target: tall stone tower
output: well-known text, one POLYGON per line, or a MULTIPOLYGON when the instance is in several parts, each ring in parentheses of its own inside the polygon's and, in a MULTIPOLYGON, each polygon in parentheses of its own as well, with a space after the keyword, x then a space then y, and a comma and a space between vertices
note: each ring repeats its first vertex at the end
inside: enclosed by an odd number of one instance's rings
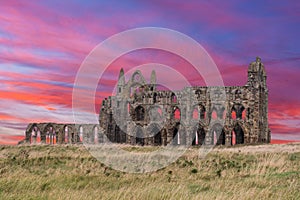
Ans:
POLYGON ((268 91, 266 81, 267 78, 266 73, 264 66, 259 57, 257 57, 255 61, 249 64, 248 70, 248 81, 246 85, 249 89, 250 103, 249 101, 250 106, 249 115, 251 122, 253 126, 252 131, 252 135, 258 139, 258 142, 270 142, 270 131, 268 125, 268 91))

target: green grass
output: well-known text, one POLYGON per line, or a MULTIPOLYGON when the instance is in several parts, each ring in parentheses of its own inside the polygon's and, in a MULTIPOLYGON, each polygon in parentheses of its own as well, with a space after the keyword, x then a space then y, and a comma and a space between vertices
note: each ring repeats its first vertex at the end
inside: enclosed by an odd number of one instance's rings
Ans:
MULTIPOLYGON (((168 166, 155 172, 140 174, 130 174, 114 170, 97 161, 83 146, 0 146, 0 199, 122 199, 252 199, 300 199, 300 144, 297 144, 292 152, 281 151, 271 152, 231 152, 226 148, 211 152, 205 159, 198 159, 198 148, 191 148, 175 162, 168 166)), ((128 151, 147 152, 157 150, 159 147, 132 147, 124 146, 123 149, 128 151)))

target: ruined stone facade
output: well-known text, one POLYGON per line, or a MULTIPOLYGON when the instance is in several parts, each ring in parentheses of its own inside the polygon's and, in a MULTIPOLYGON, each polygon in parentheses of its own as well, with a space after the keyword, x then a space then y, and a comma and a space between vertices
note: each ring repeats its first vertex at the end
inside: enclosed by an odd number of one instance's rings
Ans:
POLYGON ((228 86, 224 87, 220 86, 204 87, 200 86, 186 87, 179 91, 167 91, 157 90, 156 75, 153 70, 150 83, 147 83, 139 70, 135 71, 126 83, 123 68, 120 72, 117 87, 117 92, 115 96, 111 96, 103 100, 99 116, 99 124, 95 125, 91 124, 82 125, 45 123, 41 124, 29 124, 26 133, 26 141, 48 143, 75 143, 85 141, 92 143, 101 143, 107 141, 118 143, 126 143, 134 145, 165 145, 169 144, 180 145, 226 145, 262 143, 270 143, 270 130, 268 126, 268 91, 266 83, 266 71, 259 57, 254 62, 250 63, 248 70, 248 82, 243 86, 228 86))

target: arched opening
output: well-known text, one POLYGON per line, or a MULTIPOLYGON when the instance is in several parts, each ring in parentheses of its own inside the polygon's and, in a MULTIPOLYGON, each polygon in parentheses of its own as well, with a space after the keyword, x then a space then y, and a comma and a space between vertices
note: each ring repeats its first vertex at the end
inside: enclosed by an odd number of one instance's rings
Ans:
POLYGON ((172 139, 173 137, 173 141, 172 143, 173 145, 177 145, 181 144, 181 139, 180 141, 181 137, 181 133, 179 132, 179 128, 180 124, 178 122, 175 127, 173 129, 173 135, 172 139))
POLYGON ((243 114, 244 110, 245 110, 244 106, 240 105, 239 109, 237 111, 237 117, 238 119, 242 119, 243 117, 242 118, 243 114))
POLYGON ((234 131, 235 130, 232 130, 231 135, 231 145, 235 145, 236 143, 236 135, 234 131))
POLYGON ((138 121, 143 121, 145 117, 145 110, 142 106, 138 106, 137 108, 136 106, 135 113, 137 122, 138 121))
POLYGON ((67 143, 69 142, 69 131, 68 126, 65 126, 64 129, 64 142, 67 143))
POLYGON ((197 99, 201 99, 202 96, 205 96, 204 92, 199 89, 195 91, 195 92, 197 99))
POLYGON ((46 144, 50 144, 50 135, 48 131, 46 134, 46 144))
POLYGON ((93 142, 96 144, 98 144, 99 141, 98 138, 99 140, 98 135, 98 128, 96 125, 93 130, 94 135, 93 133, 94 138, 93 136, 94 140, 93 142))
POLYGON ((46 144, 50 144, 50 136, 49 132, 47 133, 46 134, 46 144))
POLYGON ((193 145, 198 145, 199 143, 199 136, 197 128, 196 128, 194 132, 193 131, 192 140, 192 145, 195 146, 193 145))
POLYGON ((212 119, 217 119, 218 117, 217 118, 217 114, 216 110, 213 110, 211 116, 212 119))
POLYGON ((52 135, 51 133, 52 137, 51 139, 52 143, 52 144, 56 144, 57 140, 57 137, 55 136, 57 136, 55 132, 53 127, 50 127, 50 128, 52 132, 51 131, 52 135))
POLYGON ((218 145, 225 145, 225 133, 222 125, 220 124, 216 124, 212 127, 211 132, 211 144, 218 145))
POLYGON ((236 120, 236 111, 234 110, 232 110, 231 115, 232 119, 236 120))
POLYGON ((144 146, 144 134, 142 128, 143 127, 137 126, 136 131, 136 144, 139 145, 144 146))
POLYGON ((127 112, 130 113, 130 105, 131 104, 127 103, 127 112))
POLYGON ((172 104, 173 103, 177 103, 177 98, 175 94, 173 93, 172 92, 171 99, 172 104))
POLYGON ((162 145, 162 136, 161 131, 157 125, 153 125, 151 132, 151 135, 154 135, 154 145, 158 146, 162 145))
POLYGON ((121 141, 120 133, 120 129, 118 125, 116 125, 115 128, 115 137, 116 143, 120 143, 121 141))
POLYGON ((217 145, 225 145, 225 133, 223 129, 220 134, 218 132, 217 137, 217 145))
POLYGON ((130 97, 133 97, 134 93, 134 88, 131 87, 130 90, 130 97))
POLYGON ((47 125, 44 130, 44 131, 46 135, 46 144, 56 144, 56 138, 57 140, 56 135, 56 134, 53 126, 51 125, 47 125))
POLYGON ((174 119, 179 120, 180 120, 181 116, 181 112, 179 108, 177 106, 176 108, 175 106, 173 115, 174 119))
POLYGON ((36 143, 39 144, 41 143, 41 130, 40 132, 39 128, 37 128, 37 132, 36 143))
POLYGON ((157 101, 157 93, 154 93, 153 96, 153 103, 155 104, 157 101))
POLYGON ((244 119, 246 115, 246 113, 242 113, 245 111, 245 107, 243 105, 239 104, 235 104, 232 108, 232 119, 240 119, 244 119), (234 118, 233 114, 235 111, 235 118, 234 118), (244 118, 243 116, 244 114, 244 118))
POLYGON ((232 131, 232 145, 239 144, 244 144, 244 132, 242 128, 239 124, 236 124, 232 131))
POLYGON ((133 75, 132 76, 132 81, 138 83, 142 81, 142 77, 140 73, 138 72, 140 71, 135 71, 133 75))
POLYGON ((180 139, 179 132, 177 128, 174 128, 173 133, 173 144, 175 145, 180 144, 180 139))
POLYGON ((57 135, 53 127, 51 128, 53 128, 52 133, 52 144, 57 144, 57 139, 58 141, 57 135))
POLYGON ((205 142, 205 132, 203 127, 201 126, 197 126, 199 127, 195 128, 194 135, 192 136, 193 138, 192 145, 203 145, 205 142))
POLYGON ((242 113, 242 119, 245 120, 246 118, 246 109, 244 109, 242 113))
POLYGON ((35 144, 36 142, 36 136, 37 134, 33 129, 30 136, 30 144, 35 144))
POLYGON ((35 125, 34 125, 31 131, 30 136, 30 144, 34 144, 42 142, 41 141, 41 136, 39 128, 35 125))
POLYGON ((83 128, 81 125, 79 128, 79 136, 80 142, 83 142, 83 128))
POLYGON ((192 116, 193 119, 197 120, 199 117, 199 113, 197 108, 194 108, 192 116))
POLYGON ((240 98, 242 93, 241 90, 237 89, 235 92, 235 97, 236 99, 240 98))
POLYGON ((113 121, 113 114, 110 110, 109 115, 109 122, 112 123, 113 121))

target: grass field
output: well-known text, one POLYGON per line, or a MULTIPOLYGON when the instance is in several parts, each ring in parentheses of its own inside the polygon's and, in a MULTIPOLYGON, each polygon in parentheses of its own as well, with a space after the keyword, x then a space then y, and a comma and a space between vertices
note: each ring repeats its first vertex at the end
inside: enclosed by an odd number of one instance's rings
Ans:
MULTIPOLYGON (((130 174, 114 170, 102 164, 92 157, 83 146, 49 146, 45 145, 35 146, 0 146, 0 199, 107 199, 252 199, 300 199, 300 144, 246 146, 227 148, 219 147, 210 152, 205 159, 198 159, 198 148, 191 148, 177 161, 162 169, 152 173, 130 174)), ((124 150, 142 152, 152 151, 156 147, 136 147, 124 146, 124 150)))

